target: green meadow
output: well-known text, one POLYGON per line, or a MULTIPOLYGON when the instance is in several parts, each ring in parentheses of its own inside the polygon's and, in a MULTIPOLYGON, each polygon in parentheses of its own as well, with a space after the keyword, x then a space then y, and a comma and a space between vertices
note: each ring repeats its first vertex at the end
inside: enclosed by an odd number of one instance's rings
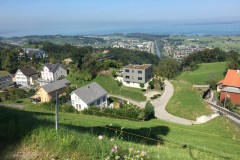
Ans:
POLYGON ((91 116, 73 113, 59 113, 59 125, 58 132, 55 131, 54 122, 54 112, 45 111, 38 105, 30 105, 23 110, 12 109, 3 107, 0 108, 0 159, 87 159, 104 159, 112 156, 112 147, 117 145, 120 155, 130 154, 128 150, 132 148, 140 151, 144 150, 147 154, 146 159, 165 159, 163 160, 190 159, 239 159, 240 136, 239 127, 223 117, 216 118, 208 123, 201 125, 186 126, 155 119, 150 121, 140 122, 102 117, 91 116), (97 139, 99 135, 103 136, 102 140, 97 139))
POLYGON ((170 100, 166 108, 168 112, 174 115, 184 118, 192 120, 196 120, 196 118, 202 115, 207 115, 212 113, 210 109, 207 108, 202 99, 202 93, 194 89, 192 85, 196 84, 199 85, 203 85, 208 84, 207 82, 211 80, 218 81, 224 78, 223 72, 224 72, 226 66, 226 62, 218 62, 216 63, 207 63, 199 64, 197 69, 193 71, 190 71, 184 72, 175 79, 177 80, 172 80, 171 82, 173 85, 175 90, 173 96, 170 100))

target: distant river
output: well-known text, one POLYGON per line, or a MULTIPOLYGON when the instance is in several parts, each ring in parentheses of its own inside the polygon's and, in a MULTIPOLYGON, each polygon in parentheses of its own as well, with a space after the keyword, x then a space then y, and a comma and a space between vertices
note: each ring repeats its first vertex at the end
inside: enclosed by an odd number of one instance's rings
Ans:
POLYGON ((0 30, 0 36, 5 37, 17 36, 34 35, 53 35, 57 34, 66 35, 84 35, 89 34, 93 35, 96 34, 100 35, 100 34, 123 33, 147 33, 151 34, 170 35, 220 35, 218 36, 225 35, 240 35, 240 23, 213 24, 193 24, 195 25, 185 24, 178 25, 170 24, 152 24, 147 22, 140 24, 113 24, 103 25, 105 24, 88 26, 86 25, 71 25, 63 26, 59 25, 55 26, 46 26, 48 25, 39 26, 40 28, 33 29, 34 27, 28 29, 24 28, 20 29, 16 31, 4 31, 0 30))

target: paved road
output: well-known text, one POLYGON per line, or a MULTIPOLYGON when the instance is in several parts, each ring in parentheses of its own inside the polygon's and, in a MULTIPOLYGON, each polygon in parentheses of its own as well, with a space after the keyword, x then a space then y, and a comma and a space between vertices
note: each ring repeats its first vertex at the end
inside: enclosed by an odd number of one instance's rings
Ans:
POLYGON ((195 121, 193 121, 182 118, 169 114, 165 109, 168 102, 172 96, 174 91, 174 88, 172 84, 167 80, 164 81, 165 85, 165 90, 162 96, 159 98, 151 102, 155 108, 155 116, 160 119, 172 122, 186 125, 190 125, 195 124, 195 121))
POLYGON ((141 108, 144 108, 146 104, 146 102, 145 101, 139 102, 136 101, 125 97, 113 94, 108 94, 109 98, 110 96, 114 97, 127 101, 141 108))

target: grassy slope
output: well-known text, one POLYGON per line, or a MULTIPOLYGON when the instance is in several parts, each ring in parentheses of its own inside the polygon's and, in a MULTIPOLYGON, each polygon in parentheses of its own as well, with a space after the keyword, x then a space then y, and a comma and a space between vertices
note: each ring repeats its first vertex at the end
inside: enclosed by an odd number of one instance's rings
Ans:
POLYGON ((180 117, 182 117, 187 119, 196 120, 196 117, 203 115, 206 115, 211 113, 211 111, 205 107, 200 95, 196 90, 192 88, 192 85, 187 82, 181 81, 171 81, 173 85, 175 90, 174 91, 173 97, 170 100, 166 108, 168 112, 180 117))
POLYGON ((111 94, 116 94, 124 96, 138 101, 142 101, 146 100, 146 98, 141 91, 141 89, 135 89, 127 87, 122 87, 118 86, 118 84, 116 80, 115 80, 111 77, 104 75, 100 75, 96 77, 96 78, 91 81, 87 82, 82 82, 76 79, 76 75, 72 74, 71 73, 68 77, 68 78, 72 83, 73 85, 77 85, 77 87, 81 87, 92 82, 96 82, 100 85, 108 92, 111 94))
POLYGON ((216 63, 200 64, 198 68, 194 71, 185 72, 176 78, 177 80, 172 81, 172 85, 173 84, 175 89, 173 97, 170 100, 167 106, 167 111, 172 114, 177 116, 182 117, 187 119, 196 120, 196 117, 203 115, 206 115, 211 113, 211 111, 205 107, 205 106, 198 91, 197 92, 194 88, 193 90, 192 84, 207 84, 206 81, 207 81, 211 78, 212 78, 218 81, 222 79, 223 77, 223 72, 225 68, 226 64, 226 62, 220 62, 216 63))
POLYGON ((50 112, 45 111, 36 106, 27 108, 28 111, 11 110, 0 108, 0 130, 6 131, 0 133, 0 159, 3 151, 3 156, 12 157, 13 153, 17 153, 22 152, 32 156, 37 155, 44 159, 51 159, 51 157, 57 157, 61 159, 75 159, 100 159, 102 154, 106 157, 110 152, 112 146, 116 143, 119 147, 126 148, 132 147, 146 150, 152 159, 222 159, 219 156, 229 157, 233 159, 239 158, 240 136, 239 127, 222 117, 216 119, 204 125, 190 126, 185 126, 171 123, 155 119, 147 122, 130 122, 127 120, 121 120, 108 118, 66 113, 60 113, 59 118, 60 130, 57 135, 54 129, 54 115, 50 112), (124 127, 123 132, 123 139, 119 139, 114 142, 110 142, 110 138, 117 134, 113 131, 109 130, 104 126, 111 124, 111 128, 115 128, 124 127), (124 132, 128 132, 149 137, 149 138, 162 139, 165 145, 160 145, 155 142, 129 135, 124 132), (97 135, 105 135, 108 137, 103 143, 97 139, 97 135), (15 145, 17 141, 18 148, 9 148, 11 143, 15 145), (192 149, 184 149, 184 145, 190 145, 192 149), (4 148, 7 150, 2 150, 3 144, 5 144, 4 148), (202 152, 204 150, 207 152, 202 152))
POLYGON ((181 75, 177 77, 177 80, 181 80, 189 82, 193 84, 206 84, 207 81, 211 79, 213 79, 220 80, 224 78, 223 71, 225 70, 226 66, 226 62, 219 62, 215 63, 210 63, 200 64, 196 71, 190 71, 182 73, 181 75))

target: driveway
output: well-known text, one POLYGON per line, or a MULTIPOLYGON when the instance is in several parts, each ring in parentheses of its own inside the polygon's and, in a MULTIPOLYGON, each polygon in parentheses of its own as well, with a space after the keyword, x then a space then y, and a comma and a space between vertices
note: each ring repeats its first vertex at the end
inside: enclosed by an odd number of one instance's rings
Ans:
POLYGON ((108 97, 112 97, 110 96, 114 97, 127 101, 141 108, 144 108, 146 104, 146 102, 145 101, 139 102, 136 101, 122 96, 113 94, 108 94, 108 97))

